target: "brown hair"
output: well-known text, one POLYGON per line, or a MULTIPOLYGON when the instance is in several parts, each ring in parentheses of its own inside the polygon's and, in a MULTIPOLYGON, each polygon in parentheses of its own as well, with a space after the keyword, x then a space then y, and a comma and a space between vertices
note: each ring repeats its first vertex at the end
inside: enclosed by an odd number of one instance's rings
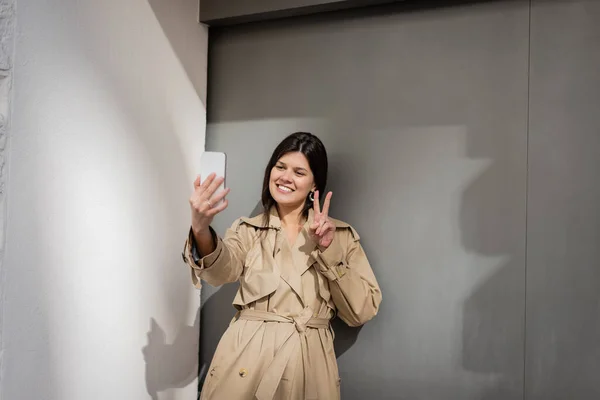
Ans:
MULTIPOLYGON (((323 193, 326 187, 328 168, 328 163, 326 150, 320 139, 316 136, 307 132, 296 132, 286 137, 275 149, 266 167, 264 175, 261 200, 263 208, 265 225, 269 225, 271 208, 275 206, 276 202, 270 192, 269 185, 271 172, 278 160, 286 154, 292 152, 301 152, 306 158, 314 177, 315 185, 319 193, 323 193)), ((313 206, 313 202, 307 196, 302 212, 303 217, 307 217, 309 209, 313 206)))

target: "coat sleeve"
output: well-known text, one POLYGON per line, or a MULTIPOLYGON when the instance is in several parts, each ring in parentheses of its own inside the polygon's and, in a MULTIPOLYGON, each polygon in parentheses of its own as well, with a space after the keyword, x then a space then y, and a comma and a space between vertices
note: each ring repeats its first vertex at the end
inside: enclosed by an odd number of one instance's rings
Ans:
POLYGON ((353 228, 348 227, 337 230, 333 241, 329 247, 323 251, 317 249, 312 253, 320 271, 329 281, 332 298, 337 308, 339 317, 350 326, 358 326, 362 325, 371 319, 377 314, 382 298, 381 290, 367 258, 359 240, 359 236, 353 228))
POLYGON ((197 288, 201 288, 201 279, 213 286, 218 286, 237 281, 240 277, 243 271, 245 258, 250 246, 251 241, 249 227, 244 224, 238 218, 226 232, 224 238, 219 237, 211 227, 211 232, 216 243, 216 247, 213 252, 201 258, 196 265, 194 261, 193 253, 194 249, 194 240, 191 228, 186 241, 183 253, 183 260, 191 269, 192 282, 197 288))

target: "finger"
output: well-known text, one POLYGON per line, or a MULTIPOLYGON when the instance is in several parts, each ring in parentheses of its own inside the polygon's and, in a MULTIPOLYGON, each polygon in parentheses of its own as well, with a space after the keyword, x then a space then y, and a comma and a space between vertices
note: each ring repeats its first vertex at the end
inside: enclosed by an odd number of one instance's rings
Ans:
POLYGON ((318 236, 322 236, 322 234, 323 230, 327 223, 325 222, 321 224, 320 223, 318 228, 316 232, 316 233, 318 236))
POLYGON ((215 178, 216 174, 214 173, 210 173, 205 180, 201 183, 200 188, 202 191, 206 191, 215 178))
POLYGON ((207 213, 210 216, 214 216, 219 213, 226 209, 228 205, 228 200, 226 199, 224 199, 219 205, 209 210, 207 213))
POLYGON ((314 210, 317 215, 320 214, 320 208, 319 195, 319 191, 317 190, 315 190, 314 195, 314 200, 313 204, 314 206, 314 210))
POLYGON ((219 187, 224 181, 224 177, 216 177, 216 178, 212 180, 209 187, 206 189, 205 194, 209 200, 212 197, 219 187))
POLYGON ((198 175, 195 180, 194 183, 194 189, 198 189, 196 188, 200 187, 201 181, 201 177, 202 176, 198 175))
POLYGON ((321 228, 319 234, 321 237, 325 236, 328 232, 333 231, 334 227, 334 225, 330 222, 326 222, 321 228))
POLYGON ((329 225, 326 221, 324 224, 319 227, 319 229, 317 229, 317 233, 319 236, 323 236, 327 230, 329 226, 329 225))
POLYGON ((309 226, 311 227, 309 227, 312 233, 316 233, 317 228, 318 230, 319 224, 320 223, 314 222, 309 226))
POLYGON ((207 214, 212 208, 212 204, 216 204, 216 202, 212 201, 210 201, 210 205, 208 200, 206 200, 202 199, 197 196, 195 196, 190 199, 190 203, 195 211, 202 214, 207 214))
POLYGON ((217 203, 226 197, 230 190, 231 189, 227 188, 214 195, 210 200, 210 201, 212 204, 216 204, 217 203))
POLYGON ((325 216, 327 216, 329 211, 330 203, 332 195, 332 194, 331 190, 327 195, 324 202, 322 213, 325 216))

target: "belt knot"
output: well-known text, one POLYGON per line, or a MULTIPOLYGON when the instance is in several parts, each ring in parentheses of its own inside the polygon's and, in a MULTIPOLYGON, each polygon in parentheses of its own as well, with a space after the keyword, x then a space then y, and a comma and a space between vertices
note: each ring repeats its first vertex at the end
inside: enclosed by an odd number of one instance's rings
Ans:
POLYGON ((293 317, 293 320, 296 328, 299 333, 303 333, 306 331, 308 322, 311 320, 313 312, 311 308, 310 307, 306 307, 298 316, 293 317))

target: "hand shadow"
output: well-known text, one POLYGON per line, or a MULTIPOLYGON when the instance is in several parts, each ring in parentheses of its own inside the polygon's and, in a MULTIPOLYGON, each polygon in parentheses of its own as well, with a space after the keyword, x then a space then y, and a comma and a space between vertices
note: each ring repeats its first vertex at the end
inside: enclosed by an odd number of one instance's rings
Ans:
POLYGON ((167 344, 166 334, 154 318, 150 318, 150 330, 147 334, 148 343, 142 350, 146 365, 145 374, 147 391, 153 400, 159 400, 158 393, 169 389, 186 387, 197 378, 198 353, 197 349, 200 318, 200 310, 198 310, 193 326, 181 326, 172 344, 167 344))

